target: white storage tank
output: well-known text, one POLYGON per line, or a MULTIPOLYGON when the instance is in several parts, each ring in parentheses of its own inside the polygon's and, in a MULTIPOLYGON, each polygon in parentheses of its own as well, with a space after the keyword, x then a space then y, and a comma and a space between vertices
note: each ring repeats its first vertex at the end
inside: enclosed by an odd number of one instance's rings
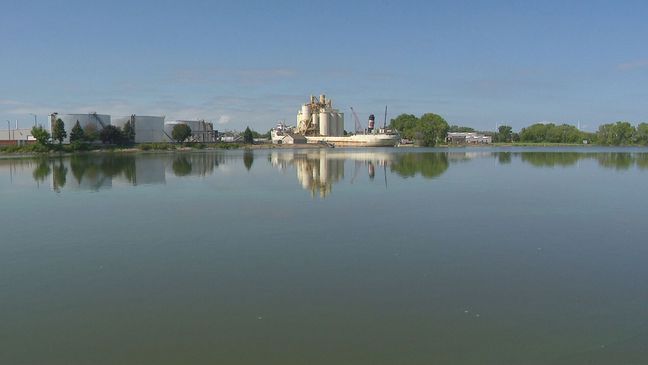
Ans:
POLYGON ((337 113, 333 112, 329 113, 330 122, 329 120, 330 130, 330 136, 339 136, 338 131, 338 122, 337 113))
POLYGON ((338 119, 339 135, 342 136, 344 135, 344 113, 338 112, 338 119))
POLYGON ((302 107, 301 112, 301 121, 303 122, 307 122, 311 115, 311 109, 309 105, 308 104, 304 104, 302 107))
POLYGON ((113 125, 120 127, 122 131, 126 123, 132 120, 134 122, 135 132, 135 143, 151 143, 166 142, 168 139, 164 132, 164 121, 165 117, 161 116, 145 116, 131 115, 133 116, 117 117, 113 118, 112 121, 113 125))
POLYGON ((50 125, 49 123, 50 133, 56 119, 61 119, 64 123, 65 129, 67 133, 67 137, 63 141, 63 143, 69 143, 69 138, 72 129, 78 120, 80 125, 86 133, 92 131, 100 132, 105 126, 111 125, 111 115, 106 115, 94 113, 76 114, 62 114, 54 113, 49 115, 50 125))
POLYGON ((185 124, 189 126, 191 130, 192 134, 190 140, 197 142, 215 142, 216 134, 213 128, 213 124, 209 122, 202 120, 178 120, 174 121, 168 121, 164 123, 164 128, 165 136, 168 141, 172 141, 172 131, 174 126, 178 124, 185 124))
POLYGON ((317 113, 312 113, 312 124, 314 128, 319 128, 319 114, 317 113))
POLYGON ((329 136, 330 134, 330 124, 329 126, 330 121, 329 119, 330 115, 328 111, 321 111, 319 115, 319 127, 320 135, 325 136, 329 136))

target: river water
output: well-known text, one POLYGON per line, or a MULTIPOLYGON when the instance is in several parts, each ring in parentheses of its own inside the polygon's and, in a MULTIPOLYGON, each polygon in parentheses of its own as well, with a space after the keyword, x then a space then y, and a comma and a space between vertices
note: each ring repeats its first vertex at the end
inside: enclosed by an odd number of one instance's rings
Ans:
POLYGON ((262 150, 151 154, 113 154, 34 159, 0 159, 0 364, 125 364, 618 364, 648 364, 648 149, 547 148, 397 149, 262 150))

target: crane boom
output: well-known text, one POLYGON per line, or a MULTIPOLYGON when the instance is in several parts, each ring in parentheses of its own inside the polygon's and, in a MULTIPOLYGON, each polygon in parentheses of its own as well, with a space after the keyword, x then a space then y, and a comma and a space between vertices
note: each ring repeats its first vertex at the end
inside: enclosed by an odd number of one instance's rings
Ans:
POLYGON ((355 123, 355 129, 356 133, 363 132, 363 128, 361 123, 360 122, 356 112, 355 111, 353 107, 350 107, 351 110, 354 117, 355 123))

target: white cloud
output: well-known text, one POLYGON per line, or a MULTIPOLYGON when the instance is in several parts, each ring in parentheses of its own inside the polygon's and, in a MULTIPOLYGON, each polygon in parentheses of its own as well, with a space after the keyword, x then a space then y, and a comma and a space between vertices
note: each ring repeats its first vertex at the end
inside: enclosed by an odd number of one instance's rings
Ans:
POLYGON ((220 116, 217 123, 223 125, 230 123, 232 119, 231 116, 227 115, 224 115, 220 116))
POLYGON ((648 67, 648 59, 644 59, 642 60, 638 60, 620 64, 617 66, 619 70, 624 71, 628 71, 636 69, 644 68, 648 67))

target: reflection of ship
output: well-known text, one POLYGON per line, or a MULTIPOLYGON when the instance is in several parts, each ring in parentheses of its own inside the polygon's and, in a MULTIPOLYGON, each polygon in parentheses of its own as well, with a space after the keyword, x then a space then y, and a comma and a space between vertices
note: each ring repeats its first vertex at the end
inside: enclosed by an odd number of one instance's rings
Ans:
POLYGON ((310 102, 303 105, 297 115, 297 127, 291 129, 280 123, 272 132, 273 143, 282 143, 286 144, 297 143, 325 144, 337 147, 393 147, 399 142, 400 136, 384 127, 379 129, 374 129, 374 118, 371 114, 369 121, 369 127, 365 130, 359 130, 359 122, 354 110, 354 117, 356 121, 356 129, 355 134, 347 135, 344 129, 344 113, 332 107, 332 100, 326 99, 326 95, 320 95, 319 100, 311 95, 310 102))

